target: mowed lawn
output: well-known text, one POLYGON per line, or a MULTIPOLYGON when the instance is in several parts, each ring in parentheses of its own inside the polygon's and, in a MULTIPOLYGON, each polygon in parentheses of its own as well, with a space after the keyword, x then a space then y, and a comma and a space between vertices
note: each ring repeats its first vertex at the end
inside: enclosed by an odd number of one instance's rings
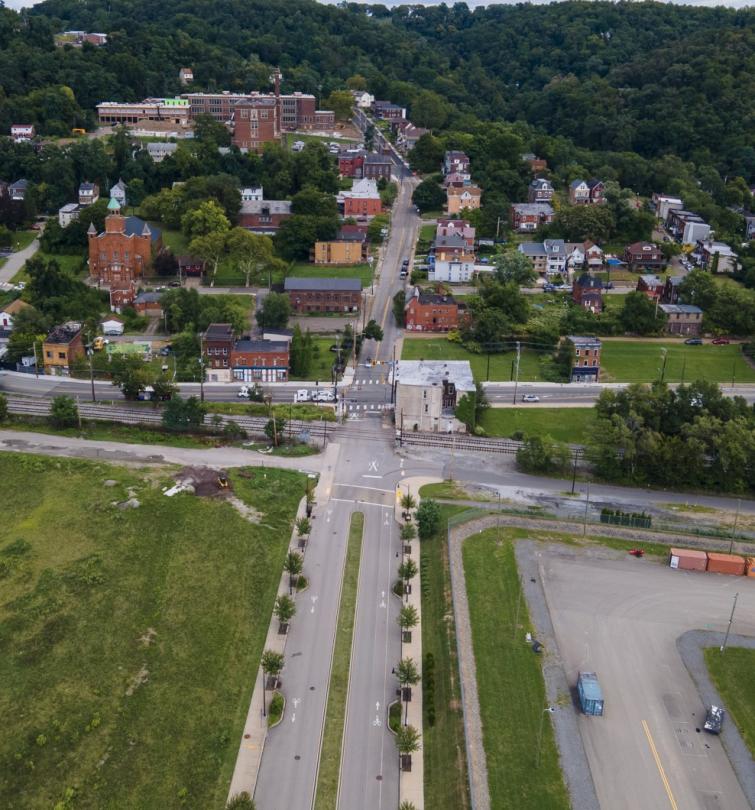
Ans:
POLYGON ((739 344, 717 345, 707 342, 703 345, 689 346, 680 341, 659 342, 643 341, 604 340, 601 359, 601 382, 652 382, 660 378, 663 361, 663 348, 667 350, 665 382, 690 382, 700 379, 730 385, 733 378, 735 382, 755 382, 755 368, 747 363, 741 352, 739 344))
POLYGON ((288 273, 290 277, 325 278, 360 278, 363 288, 370 287, 372 278, 372 271, 367 263, 352 265, 319 265, 304 263, 297 263, 292 265, 288 273))
MULTIPOLYGON (((470 362, 475 380, 481 382, 487 380, 489 357, 489 380, 494 381, 508 381, 513 379, 513 365, 517 356, 514 351, 488 355, 472 353, 459 343, 451 342, 442 337, 429 339, 408 337, 404 339, 401 360, 466 360, 470 362)), ((530 350, 522 350, 520 360, 519 381, 542 381, 539 359, 540 355, 530 350)))
POLYGON ((728 720, 733 720, 749 748, 751 753, 755 758, 755 649, 751 649, 729 646, 722 656, 717 647, 707 648, 705 652, 705 659, 712 678, 722 697, 729 714, 728 720))
POLYGON ((0 806, 10 808, 94 808, 223 807, 297 506, 304 489, 303 477, 294 472, 253 469, 247 479, 234 470, 230 475, 237 496, 260 513, 259 524, 244 519, 226 502, 184 494, 167 499, 160 488, 170 482, 169 470, 138 470, 90 462, 17 455, 0 457, 6 504, 0 535, 0 713, 4 721, 0 744, 0 806), (129 487, 142 506, 123 511, 112 504, 129 498, 129 487))
POLYGON ((523 407, 521 408, 490 408, 485 412, 481 421, 481 426, 491 436, 511 437, 515 432, 520 432, 527 436, 549 436, 558 441, 581 444, 585 443, 591 434, 596 420, 594 408, 555 408, 523 407))
POLYGON ((539 727, 547 704, 541 667, 542 657, 535 655, 524 641, 525 632, 532 630, 524 597, 519 605, 519 576, 512 543, 507 540, 499 541, 496 530, 487 530, 464 541, 463 558, 469 604, 491 803, 492 810, 568 810, 570 804, 560 769, 551 725, 547 716, 543 728, 540 766, 536 768, 539 727), (520 621, 515 629, 517 614, 520 621))

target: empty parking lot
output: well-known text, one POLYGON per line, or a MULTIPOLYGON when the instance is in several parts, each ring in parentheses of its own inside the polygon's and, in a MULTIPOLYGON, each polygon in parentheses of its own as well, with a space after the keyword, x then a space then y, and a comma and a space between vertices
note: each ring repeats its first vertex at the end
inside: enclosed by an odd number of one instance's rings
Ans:
POLYGON ((740 593, 733 631, 755 637, 755 580, 743 578, 671 570, 648 560, 593 558, 551 548, 541 556, 541 572, 561 656, 570 684, 575 685, 579 670, 597 671, 605 697, 605 716, 598 718, 580 716, 579 723, 601 807, 611 810, 663 809, 680 810, 750 810, 719 739, 698 731, 704 719, 704 707, 676 649, 676 638, 689 629, 726 630, 735 592, 740 593))

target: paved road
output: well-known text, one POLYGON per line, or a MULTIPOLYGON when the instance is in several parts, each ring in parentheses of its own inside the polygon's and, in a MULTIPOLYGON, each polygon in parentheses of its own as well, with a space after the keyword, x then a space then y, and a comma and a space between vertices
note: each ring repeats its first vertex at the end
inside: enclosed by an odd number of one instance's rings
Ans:
POLYGON ((39 238, 37 237, 25 248, 10 255, 0 269, 0 283, 9 283, 13 277, 20 271, 25 263, 29 259, 36 253, 39 248, 39 238))
POLYGON ((551 551, 543 555, 541 573, 568 681, 574 685, 579 670, 596 670, 603 689, 606 708, 603 718, 579 717, 579 723, 601 806, 613 810, 678 807, 687 810, 750 810, 719 739, 698 731, 704 719, 704 707, 679 655, 675 640, 688 629, 701 628, 725 631, 735 591, 740 591, 735 632, 755 635, 755 591, 735 577, 677 571, 647 561, 594 559, 581 553, 573 558, 569 552, 551 551))

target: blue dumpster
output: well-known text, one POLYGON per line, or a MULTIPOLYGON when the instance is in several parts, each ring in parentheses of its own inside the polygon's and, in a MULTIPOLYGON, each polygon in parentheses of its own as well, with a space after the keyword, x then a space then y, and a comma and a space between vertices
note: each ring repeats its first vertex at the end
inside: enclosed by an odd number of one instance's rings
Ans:
POLYGON ((580 703, 583 713, 587 715, 596 716, 603 716, 604 702, 601 689, 595 672, 580 672, 577 685, 580 703))

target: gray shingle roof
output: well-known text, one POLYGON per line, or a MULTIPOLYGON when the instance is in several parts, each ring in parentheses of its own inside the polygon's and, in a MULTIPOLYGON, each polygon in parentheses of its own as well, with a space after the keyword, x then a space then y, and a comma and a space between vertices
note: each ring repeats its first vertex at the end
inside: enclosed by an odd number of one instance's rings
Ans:
POLYGON ((360 278, 303 278, 287 277, 284 286, 285 291, 361 291, 362 287, 360 278))

